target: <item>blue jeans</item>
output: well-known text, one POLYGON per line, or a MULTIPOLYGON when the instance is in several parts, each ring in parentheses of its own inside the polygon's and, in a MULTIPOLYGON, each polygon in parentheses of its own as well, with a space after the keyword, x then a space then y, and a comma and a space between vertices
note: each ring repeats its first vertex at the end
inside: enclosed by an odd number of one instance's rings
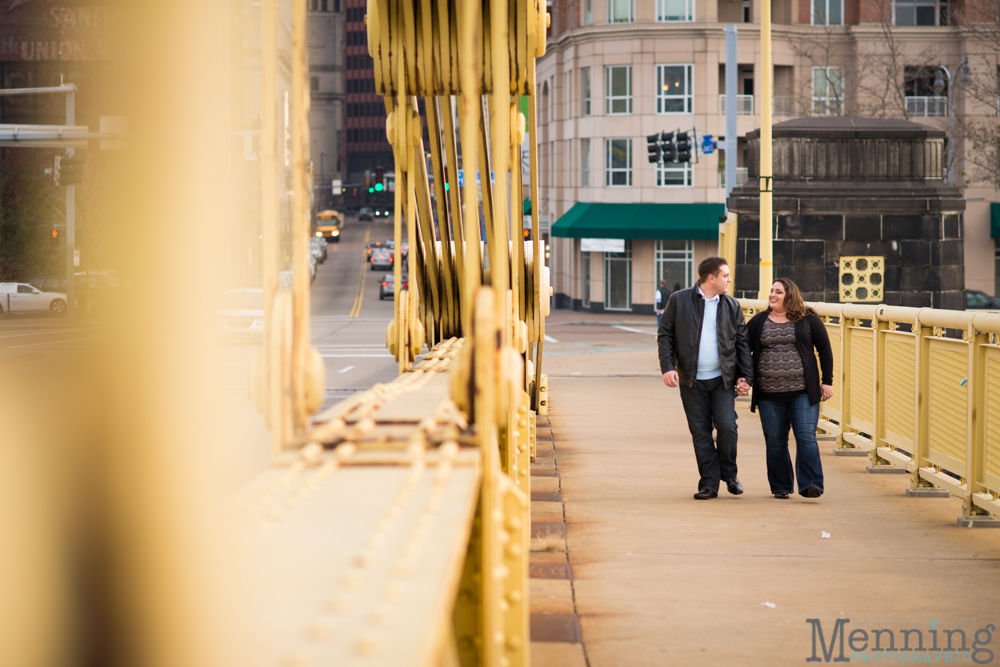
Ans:
POLYGON ((766 446, 767 475, 772 493, 792 493, 794 480, 788 445, 789 428, 794 432, 797 452, 795 466, 795 475, 798 479, 799 494, 812 485, 824 491, 822 469, 818 445, 816 439, 816 431, 819 414, 819 404, 810 405, 808 394, 804 393, 786 403, 759 400, 758 405, 766 446))
POLYGON ((708 380, 696 380, 690 388, 683 381, 680 385, 680 393, 692 438, 700 476, 699 490, 718 491, 720 479, 730 482, 737 479, 737 417, 735 409, 735 388, 725 389, 722 377, 708 380), (713 439, 713 426, 717 437, 713 439))

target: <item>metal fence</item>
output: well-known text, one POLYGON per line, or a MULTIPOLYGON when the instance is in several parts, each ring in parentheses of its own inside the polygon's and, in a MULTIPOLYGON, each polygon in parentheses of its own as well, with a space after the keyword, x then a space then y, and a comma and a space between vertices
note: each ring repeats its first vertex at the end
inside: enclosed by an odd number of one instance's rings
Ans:
MULTIPOLYGON (((1000 512, 1000 313, 976 312, 870 305, 813 303, 813 307, 823 320, 829 334, 834 356, 834 397, 821 405, 819 429, 837 437, 840 451, 854 449, 868 453, 872 470, 896 468, 911 475, 909 492, 914 495, 942 490, 963 499, 963 512, 958 522, 966 526, 1000 512)), ((740 300, 748 314, 767 308, 762 300, 740 300)))
MULTIPOLYGON (((754 115, 754 95, 737 95, 737 115, 754 115)), ((726 96, 723 94, 719 96, 719 115, 726 115, 726 96)))
POLYGON ((914 96, 905 98, 907 114, 917 116, 945 116, 947 113, 947 97, 941 96, 914 96))

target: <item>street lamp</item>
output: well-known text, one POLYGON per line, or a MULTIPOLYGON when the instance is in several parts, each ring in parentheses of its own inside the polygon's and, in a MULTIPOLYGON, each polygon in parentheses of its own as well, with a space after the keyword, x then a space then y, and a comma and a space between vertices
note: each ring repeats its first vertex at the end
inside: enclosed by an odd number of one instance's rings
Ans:
MULTIPOLYGON (((947 76, 948 104, 950 120, 949 143, 949 162, 948 179, 949 183, 954 184, 954 165, 955 143, 954 137, 955 115, 953 99, 954 93, 954 78, 952 72, 945 66, 939 64, 937 75, 932 83, 932 87, 936 94, 940 95, 945 86, 945 82, 941 75, 943 73, 947 76)), ((962 62, 956 69, 956 73, 961 69, 961 82, 967 83, 971 81, 967 55, 962 62)))

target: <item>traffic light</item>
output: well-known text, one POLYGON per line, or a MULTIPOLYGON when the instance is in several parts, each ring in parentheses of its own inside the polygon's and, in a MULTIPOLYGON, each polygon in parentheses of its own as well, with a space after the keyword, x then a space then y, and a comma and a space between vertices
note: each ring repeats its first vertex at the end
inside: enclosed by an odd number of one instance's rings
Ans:
POLYGON ((651 135, 647 135, 648 162, 657 164, 661 161, 662 155, 662 150, 660 144, 660 134, 658 133, 651 135))
POLYGON ((675 162, 677 157, 677 151, 674 142, 674 132, 662 132, 660 136, 660 144, 663 156, 663 163, 675 162))
POLYGON ((83 179, 84 158, 80 157, 63 157, 60 162, 59 169, 59 184, 68 186, 80 184, 83 179))
POLYGON ((531 228, 527 228, 523 229, 523 234, 524 240, 531 240, 531 232, 532 232, 531 228))
POLYGON ((688 132, 678 132, 676 136, 676 148, 677 154, 676 161, 679 163, 691 162, 691 141, 690 141, 688 132))

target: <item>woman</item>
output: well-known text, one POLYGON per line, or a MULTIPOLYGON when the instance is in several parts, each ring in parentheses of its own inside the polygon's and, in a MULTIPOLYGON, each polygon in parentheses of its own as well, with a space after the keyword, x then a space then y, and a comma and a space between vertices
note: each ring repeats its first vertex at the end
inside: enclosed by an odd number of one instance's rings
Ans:
POLYGON ((824 325, 814 310, 805 305, 798 287, 790 279, 778 278, 772 285, 769 298, 769 308, 753 317, 748 324, 748 334, 754 367, 751 412, 760 406, 760 418, 765 438, 768 478, 771 490, 776 498, 787 499, 793 491, 793 470, 788 448, 789 427, 794 432, 797 451, 795 471, 800 495, 809 498, 818 498, 824 491, 822 468, 815 434, 819 415, 819 403, 832 397, 833 356, 828 336, 824 325), (822 380, 817 367, 816 352, 822 369, 822 380))

